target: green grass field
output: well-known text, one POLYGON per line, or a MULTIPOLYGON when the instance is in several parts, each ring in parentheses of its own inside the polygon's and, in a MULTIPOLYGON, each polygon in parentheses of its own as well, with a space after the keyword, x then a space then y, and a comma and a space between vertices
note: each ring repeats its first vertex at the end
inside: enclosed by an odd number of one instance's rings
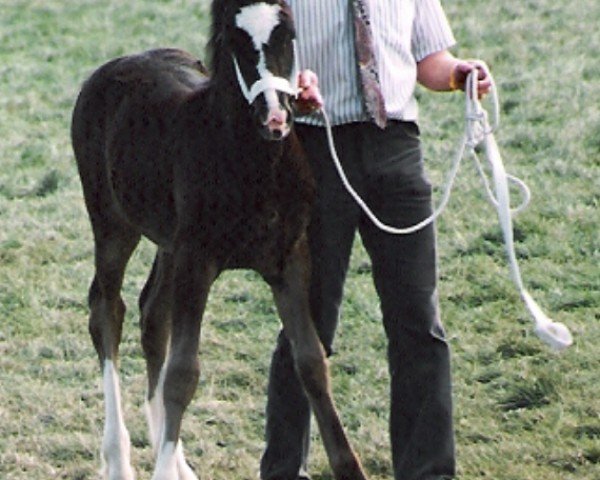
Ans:
MULTIPOLYGON (((527 288, 552 317, 572 327, 576 343, 560 356, 549 351, 533 336, 529 318, 510 282, 495 212, 485 199, 473 165, 464 163, 450 206, 438 224, 440 251, 440 292, 443 316, 454 352, 455 408, 460 479, 543 480, 599 480, 600 474, 600 225, 598 207, 600 192, 600 5, 597 0, 538 0, 495 2, 458 1, 444 3, 459 42, 457 55, 484 58, 491 66, 501 94, 502 126, 497 136, 508 170, 527 181, 533 193, 532 205, 515 219, 517 252, 527 288)), ((81 82, 96 67, 114 56, 158 46, 179 46, 203 56, 207 30, 208 0, 117 1, 113 0, 1 0, 0 15, 0 479, 97 479, 103 407, 99 367, 87 331, 87 289, 92 274, 93 244, 69 141, 69 116, 81 82)), ((191 465, 206 479, 256 478, 262 446, 266 381, 271 350, 279 326, 268 290, 252 272, 226 273, 214 287, 207 312, 201 350, 203 374, 198 392, 185 420, 183 436, 191 465)), ((372 479, 392 477, 387 434, 388 401, 385 344, 376 297, 370 280, 368 259, 357 241, 332 368, 334 393, 347 429, 372 479)), ((150 266, 154 248, 145 242, 132 259, 123 291, 129 307, 122 346, 121 372, 125 409, 134 447, 133 458, 140 479, 150 479, 153 464, 143 416, 144 364, 138 339, 136 298, 150 266)), ((432 179, 440 186, 462 131, 462 97, 452 94, 432 94, 420 89, 423 137, 432 179)), ((310 467, 316 479, 332 478, 316 432, 310 467)))

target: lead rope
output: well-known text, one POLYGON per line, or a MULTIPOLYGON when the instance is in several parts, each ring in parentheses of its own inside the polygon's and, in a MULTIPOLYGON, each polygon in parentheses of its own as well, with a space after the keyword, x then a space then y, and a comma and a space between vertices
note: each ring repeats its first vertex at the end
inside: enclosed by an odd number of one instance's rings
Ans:
POLYGON ((528 205, 531 196, 527 185, 517 177, 507 174, 493 133, 499 126, 499 103, 495 83, 486 65, 482 63, 482 67, 492 81, 490 94, 494 109, 493 127, 489 124, 488 115, 478 99, 476 69, 467 76, 465 90, 465 131, 450 169, 440 203, 430 216, 412 226, 401 228, 388 225, 380 221, 352 186, 344 171, 336 151, 330 120, 324 108, 320 111, 324 120, 330 152, 335 166, 345 188, 371 221, 382 231, 392 234, 411 234, 432 223, 446 208, 461 162, 467 150, 474 160, 477 169, 482 179, 487 195, 497 211, 506 249, 512 279, 533 319, 535 332, 541 340, 557 351, 563 350, 573 343, 572 335, 566 326, 559 322, 555 322, 548 318, 524 287, 514 248, 512 221, 512 215, 521 211, 528 205), (475 149, 481 144, 485 147, 486 157, 491 167, 495 196, 475 149), (508 184, 509 180, 520 189, 523 199, 520 205, 511 210, 508 184))

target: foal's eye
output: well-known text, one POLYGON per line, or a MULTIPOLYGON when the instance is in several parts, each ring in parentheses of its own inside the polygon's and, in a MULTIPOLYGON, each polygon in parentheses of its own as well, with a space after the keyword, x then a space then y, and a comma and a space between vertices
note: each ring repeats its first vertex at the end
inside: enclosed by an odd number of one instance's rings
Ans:
POLYGON ((248 34, 242 30, 237 29, 235 37, 235 41, 233 43, 234 54, 240 63, 241 64, 249 64, 256 65, 258 62, 259 54, 256 50, 248 34))
POLYGON ((291 45, 291 43, 294 37, 293 32, 284 25, 280 23, 273 31, 269 40, 269 44, 275 47, 280 47, 283 49, 291 45))
POLYGON ((253 42, 251 38, 247 32, 239 28, 235 29, 233 46, 238 54, 249 55, 257 52, 253 42))
POLYGON ((265 46, 265 48, 267 67, 281 74, 288 74, 287 70, 293 68, 293 57, 294 53, 293 48, 293 35, 290 30, 280 26, 274 30, 270 38, 269 44, 265 46))

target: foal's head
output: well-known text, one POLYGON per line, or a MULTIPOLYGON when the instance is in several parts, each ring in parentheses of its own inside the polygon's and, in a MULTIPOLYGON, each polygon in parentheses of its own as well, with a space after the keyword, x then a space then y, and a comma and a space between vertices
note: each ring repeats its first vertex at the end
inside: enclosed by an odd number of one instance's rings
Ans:
POLYGON ((296 76, 294 43, 295 33, 290 9, 284 0, 214 0, 213 5, 213 31, 209 46, 213 71, 217 76, 225 70, 230 72, 232 66, 237 80, 237 84, 250 106, 254 120, 261 135, 268 140, 279 140, 285 138, 290 132, 293 116, 290 100, 296 93, 296 76))

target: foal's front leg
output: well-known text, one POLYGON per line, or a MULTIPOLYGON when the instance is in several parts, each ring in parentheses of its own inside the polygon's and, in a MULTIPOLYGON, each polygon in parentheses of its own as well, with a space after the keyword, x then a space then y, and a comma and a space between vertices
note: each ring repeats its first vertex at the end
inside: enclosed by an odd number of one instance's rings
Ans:
POLYGON ((182 464, 183 456, 181 444, 179 439, 182 417, 193 396, 197 386, 200 373, 200 366, 198 356, 201 321, 210 286, 216 277, 216 269, 208 262, 199 257, 193 245, 180 247, 175 254, 175 267, 173 281, 173 309, 172 326, 169 355, 164 368, 164 381, 161 377, 165 417, 158 449, 156 465, 152 480, 197 480, 196 476, 186 464, 182 464))
POLYGON ((305 391, 318 424, 325 449, 336 480, 365 480, 365 475, 359 460, 349 444, 331 395, 328 367, 324 351, 310 316, 310 311, 308 298, 309 282, 309 269, 305 244, 302 242, 288 260, 281 280, 271 284, 278 310, 283 323, 284 331, 290 342, 296 370, 305 391))
MULTIPOLYGON (((166 360, 171 326, 173 294, 173 258, 171 254, 159 248, 153 264, 151 273, 141 294, 139 303, 141 316, 142 344, 146 360, 148 376, 148 394, 146 404, 146 410, 151 443, 156 457, 160 446, 166 416, 163 397, 166 368, 166 360)), ((177 458, 178 479, 197 480, 185 459, 180 441, 176 454, 177 458)))

